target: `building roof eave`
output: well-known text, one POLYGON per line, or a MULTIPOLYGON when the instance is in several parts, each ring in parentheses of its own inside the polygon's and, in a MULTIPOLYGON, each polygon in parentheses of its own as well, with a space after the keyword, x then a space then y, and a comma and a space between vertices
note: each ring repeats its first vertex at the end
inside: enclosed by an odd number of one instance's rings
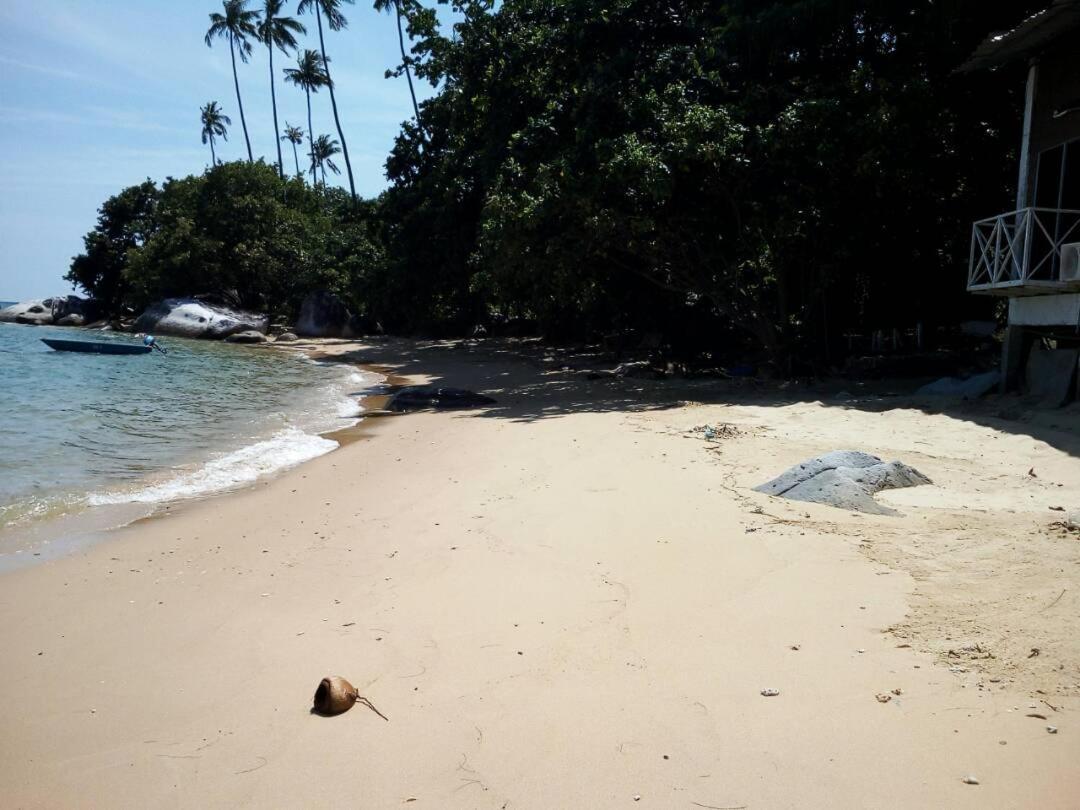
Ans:
POLYGON ((1002 66, 1017 60, 1030 57, 1071 30, 1080 26, 1080 0, 1055 0, 1046 9, 1029 17, 1009 31, 995 33, 986 38, 958 71, 963 73, 1002 66))

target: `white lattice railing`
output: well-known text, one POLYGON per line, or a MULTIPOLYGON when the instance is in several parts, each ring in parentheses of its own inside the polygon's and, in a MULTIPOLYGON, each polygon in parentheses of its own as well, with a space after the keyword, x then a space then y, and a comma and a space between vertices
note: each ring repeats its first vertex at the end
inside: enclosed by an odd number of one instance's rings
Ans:
POLYGON ((991 290, 995 288, 1017 287, 1029 283, 1047 284, 1060 281, 1061 249, 1063 244, 1080 241, 1080 210, 1037 208, 1026 208, 979 221, 973 224, 968 280, 968 289, 991 290))

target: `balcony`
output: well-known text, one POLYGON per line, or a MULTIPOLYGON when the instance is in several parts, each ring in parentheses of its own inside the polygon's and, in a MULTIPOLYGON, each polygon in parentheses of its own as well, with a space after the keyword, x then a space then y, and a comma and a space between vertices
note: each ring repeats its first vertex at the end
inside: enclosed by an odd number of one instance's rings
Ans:
POLYGON ((1039 208, 1025 208, 1017 211, 978 221, 973 224, 967 288, 969 292, 1005 296, 1025 296, 1080 291, 1080 273, 1067 268, 1063 274, 1062 247, 1080 241, 1080 210, 1039 208))

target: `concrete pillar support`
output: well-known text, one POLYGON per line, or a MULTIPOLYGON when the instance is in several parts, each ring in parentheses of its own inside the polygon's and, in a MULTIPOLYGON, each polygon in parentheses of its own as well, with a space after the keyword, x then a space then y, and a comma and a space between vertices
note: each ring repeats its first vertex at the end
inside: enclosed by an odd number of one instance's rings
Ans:
POLYGON ((1023 327, 1010 325, 1006 329, 1003 347, 1001 374, 1001 393, 1018 390, 1021 386, 1024 359, 1030 342, 1026 331, 1023 327))

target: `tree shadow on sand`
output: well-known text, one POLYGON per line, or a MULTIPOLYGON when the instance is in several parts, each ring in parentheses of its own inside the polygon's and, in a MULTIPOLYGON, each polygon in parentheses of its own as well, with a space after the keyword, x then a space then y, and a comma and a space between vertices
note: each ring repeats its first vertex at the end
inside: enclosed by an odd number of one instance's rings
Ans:
POLYGON ((948 397, 915 396, 915 392, 927 379, 862 382, 841 379, 809 382, 674 376, 655 379, 614 376, 612 372, 618 361, 593 348, 554 347, 530 340, 411 341, 380 338, 334 359, 370 366, 389 376, 388 385, 404 383, 399 377, 419 377, 427 384, 468 389, 495 398, 494 406, 458 412, 462 418, 504 419, 517 422, 530 422, 585 413, 636 413, 672 409, 688 403, 782 407, 804 403, 873 413, 912 410, 974 423, 1000 432, 1031 437, 1075 457, 1080 457, 1080 402, 1061 408, 1042 407, 1037 400, 1017 395, 992 395, 972 402, 948 397))

